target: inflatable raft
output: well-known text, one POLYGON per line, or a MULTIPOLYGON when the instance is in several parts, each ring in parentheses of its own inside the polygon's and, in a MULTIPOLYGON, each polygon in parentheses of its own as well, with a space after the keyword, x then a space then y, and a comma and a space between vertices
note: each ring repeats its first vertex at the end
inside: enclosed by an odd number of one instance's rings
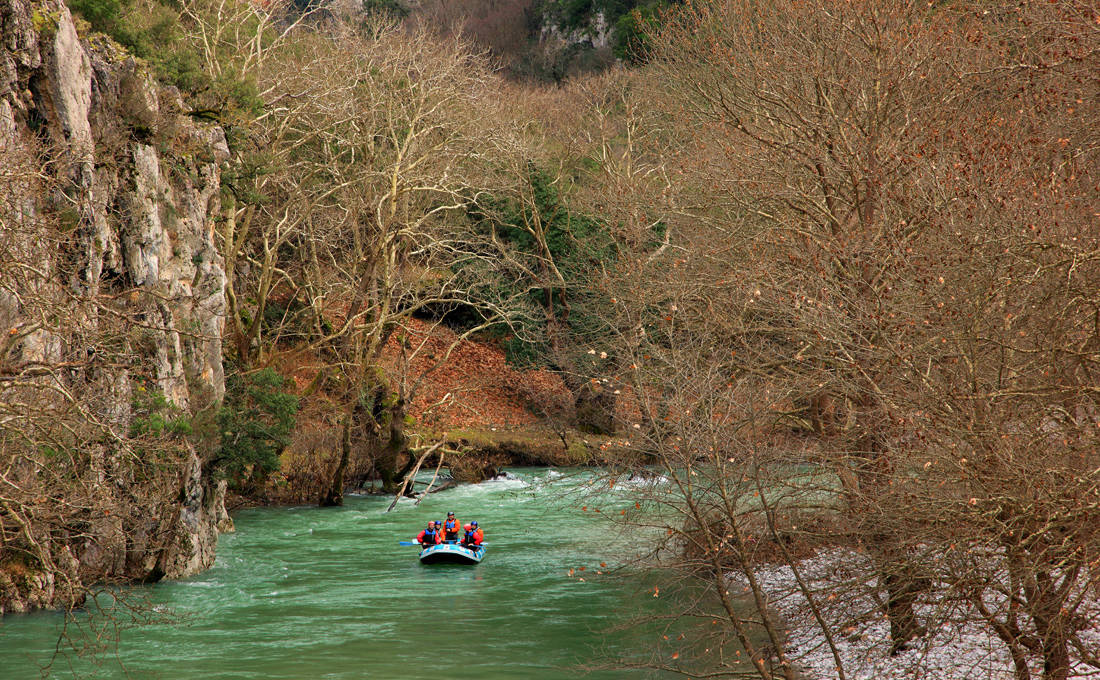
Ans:
POLYGON ((485 546, 480 546, 475 549, 467 548, 456 544, 446 543, 428 547, 420 552, 419 559, 422 564, 454 564, 477 565, 482 559, 485 552, 485 546))

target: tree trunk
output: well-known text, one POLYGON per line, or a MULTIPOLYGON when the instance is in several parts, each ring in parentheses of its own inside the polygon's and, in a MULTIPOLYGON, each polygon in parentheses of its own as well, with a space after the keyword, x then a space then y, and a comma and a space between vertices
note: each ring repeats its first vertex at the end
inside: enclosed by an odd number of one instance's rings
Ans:
POLYGON ((612 435, 615 431, 614 412, 616 399, 612 389, 608 385, 586 383, 574 392, 575 400, 574 405, 578 429, 591 434, 612 435))
POLYGON ((1048 635, 1044 636, 1042 645, 1044 662, 1043 680, 1068 680, 1070 670, 1070 657, 1066 637, 1060 630, 1048 631, 1048 635))
POLYGON ((1068 680, 1071 664, 1068 646, 1069 624, 1064 612, 1065 598, 1059 594, 1061 589, 1055 586, 1055 580, 1048 571, 1037 568, 1033 585, 1025 588, 1035 627, 1041 641, 1041 648, 1044 665, 1042 676, 1043 680, 1068 680))
POLYGON ((575 423, 578 430, 592 434, 610 435, 615 433, 614 411, 616 402, 613 387, 606 383, 596 382, 586 377, 591 372, 580 368, 569 359, 567 322, 568 310, 564 305, 560 318, 554 318, 552 308, 550 312, 551 316, 547 325, 552 354, 557 368, 567 388, 574 398, 575 423))
POLYGON ((329 488, 319 502, 320 507, 343 506, 343 491, 347 469, 350 457, 351 444, 352 413, 348 413, 345 417, 342 430, 341 451, 340 458, 329 488))
POLYGON ((388 436, 377 457, 375 464, 381 478, 383 492, 392 493, 396 491, 398 478, 397 469, 397 464, 401 454, 405 452, 407 441, 405 430, 405 403, 403 398, 397 397, 392 405, 388 410, 388 436))
POLYGON ((907 569, 904 561, 900 564, 891 564, 892 560, 883 560, 884 564, 880 576, 880 586, 887 592, 886 612, 890 626, 890 654, 895 655, 904 650, 908 642, 922 635, 925 631, 920 625, 915 613, 916 600, 922 589, 915 576, 907 569), (900 566, 902 573, 897 573, 900 566))
MULTIPOLYGON (((927 586, 915 571, 904 546, 897 543, 896 527, 887 525, 876 527, 872 524, 863 535, 879 576, 879 585, 886 593, 885 613, 890 625, 890 654, 895 655, 904 650, 910 641, 923 635, 926 631, 919 623, 915 609, 917 597, 927 586)), ((854 471, 842 462, 843 470, 840 475, 853 516, 863 516, 872 522, 876 521, 877 514, 873 507, 874 501, 885 494, 880 481, 889 477, 889 464, 885 454, 885 447, 876 428, 873 415, 881 412, 870 395, 865 393, 859 403, 863 408, 862 431, 851 448, 856 458, 854 471)), ((834 420, 840 417, 827 401, 822 408, 820 403, 815 404, 815 409, 822 422, 822 432, 827 432, 832 428, 838 429, 834 420)))

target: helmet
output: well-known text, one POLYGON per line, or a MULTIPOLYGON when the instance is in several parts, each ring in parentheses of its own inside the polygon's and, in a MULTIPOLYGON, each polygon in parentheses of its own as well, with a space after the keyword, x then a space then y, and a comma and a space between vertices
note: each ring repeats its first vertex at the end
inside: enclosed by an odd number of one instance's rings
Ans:
POLYGON ((456 514, 452 511, 450 512, 448 512, 447 515, 448 517, 452 517, 456 514))
POLYGON ((434 524, 434 526, 439 526, 443 523, 439 520, 433 520, 435 521, 431 524, 434 524))
POLYGON ((428 530, 429 529, 433 529, 435 525, 436 524, 431 521, 429 521, 427 525, 428 530))
POLYGON ((472 521, 471 524, 472 527, 477 527, 478 525, 479 524, 475 521, 472 521))

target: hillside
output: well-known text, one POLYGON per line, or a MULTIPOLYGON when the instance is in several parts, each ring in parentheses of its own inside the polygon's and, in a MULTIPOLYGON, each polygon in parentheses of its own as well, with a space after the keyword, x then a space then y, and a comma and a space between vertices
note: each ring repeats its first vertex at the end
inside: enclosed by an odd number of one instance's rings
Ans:
POLYGON ((386 348, 385 359, 389 371, 396 376, 405 375, 409 385, 421 382, 407 408, 419 427, 442 431, 460 428, 515 427, 545 424, 551 419, 568 422, 572 407, 570 395, 560 376, 545 370, 518 370, 509 365, 501 348, 495 344, 473 340, 458 341, 454 331, 443 325, 433 325, 418 319, 411 319, 402 338, 392 337, 386 348))

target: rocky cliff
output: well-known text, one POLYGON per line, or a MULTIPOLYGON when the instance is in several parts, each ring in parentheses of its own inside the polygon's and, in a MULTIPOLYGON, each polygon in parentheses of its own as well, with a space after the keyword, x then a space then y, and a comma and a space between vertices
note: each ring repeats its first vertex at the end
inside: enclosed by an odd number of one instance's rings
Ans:
POLYGON ((156 449, 124 443, 138 418, 162 416, 137 411, 143 394, 157 393, 161 405, 185 420, 219 402, 224 389, 221 345, 225 277, 213 230, 220 188, 220 167, 229 155, 222 129, 193 121, 178 91, 158 86, 141 63, 102 35, 81 35, 68 9, 57 0, 0 0, 0 163, 5 178, 0 190, 0 257, 10 265, 0 271, 0 400, 7 409, 0 424, 0 613, 78 601, 83 583, 117 579, 148 580, 192 574, 212 565, 219 524, 229 527, 222 503, 225 491, 204 477, 202 458, 191 437, 159 437, 156 449), (42 455, 63 462, 43 464, 42 455))

